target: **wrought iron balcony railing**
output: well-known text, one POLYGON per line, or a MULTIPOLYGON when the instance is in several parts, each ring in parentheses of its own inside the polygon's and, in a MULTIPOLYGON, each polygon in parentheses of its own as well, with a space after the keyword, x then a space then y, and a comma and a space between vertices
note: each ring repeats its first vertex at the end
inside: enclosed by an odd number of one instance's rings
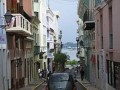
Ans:
POLYGON ((87 9, 84 14, 83 18, 83 22, 88 21, 93 21, 94 19, 94 10, 92 9, 87 9))
POLYGON ((40 46, 34 46, 34 55, 35 55, 40 53, 40 46))

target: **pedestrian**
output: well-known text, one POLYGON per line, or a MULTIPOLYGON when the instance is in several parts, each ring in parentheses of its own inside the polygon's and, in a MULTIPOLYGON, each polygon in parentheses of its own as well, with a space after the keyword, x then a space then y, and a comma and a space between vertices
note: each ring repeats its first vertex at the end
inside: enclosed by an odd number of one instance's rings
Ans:
POLYGON ((38 75, 40 80, 40 75, 41 69, 39 67, 38 71, 38 75))
POLYGON ((42 77, 42 71, 41 69, 39 74, 40 80, 42 77))
POLYGON ((84 71, 83 67, 80 69, 81 78, 82 82, 84 78, 84 71))
POLYGON ((49 78, 52 73, 50 70, 47 76, 47 79, 49 79, 49 78))
POLYGON ((77 75, 79 71, 78 70, 78 66, 76 67, 77 71, 77 75))
POLYGON ((74 70, 74 78, 76 81, 77 70, 74 70))

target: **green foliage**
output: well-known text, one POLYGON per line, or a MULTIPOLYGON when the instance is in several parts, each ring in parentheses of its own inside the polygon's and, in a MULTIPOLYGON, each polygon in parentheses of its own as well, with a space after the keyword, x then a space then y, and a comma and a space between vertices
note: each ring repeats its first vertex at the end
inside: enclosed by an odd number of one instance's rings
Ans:
POLYGON ((67 61, 67 57, 65 53, 55 53, 54 56, 54 61, 57 63, 63 64, 67 61))
POLYGON ((78 63, 78 61, 74 60, 70 60, 72 61, 67 61, 66 64, 69 65, 74 66, 72 65, 77 65, 78 63))

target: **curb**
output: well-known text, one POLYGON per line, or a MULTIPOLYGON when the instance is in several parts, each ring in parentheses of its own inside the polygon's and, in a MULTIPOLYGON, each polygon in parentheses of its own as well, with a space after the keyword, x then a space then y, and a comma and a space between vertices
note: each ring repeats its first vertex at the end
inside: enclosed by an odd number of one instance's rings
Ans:
POLYGON ((85 90, 89 90, 84 86, 84 84, 77 80, 85 89, 85 90))
POLYGON ((41 82, 36 86, 31 90, 34 90, 46 81, 44 80, 41 82))

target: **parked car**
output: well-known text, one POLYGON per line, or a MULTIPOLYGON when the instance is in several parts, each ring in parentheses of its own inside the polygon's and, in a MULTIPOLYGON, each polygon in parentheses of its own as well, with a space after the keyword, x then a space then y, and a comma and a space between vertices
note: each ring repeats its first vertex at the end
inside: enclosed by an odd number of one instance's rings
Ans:
POLYGON ((53 73, 49 78, 47 82, 47 84, 45 90, 77 90, 75 83, 75 81, 72 76, 73 75, 71 75, 68 73, 53 73))

